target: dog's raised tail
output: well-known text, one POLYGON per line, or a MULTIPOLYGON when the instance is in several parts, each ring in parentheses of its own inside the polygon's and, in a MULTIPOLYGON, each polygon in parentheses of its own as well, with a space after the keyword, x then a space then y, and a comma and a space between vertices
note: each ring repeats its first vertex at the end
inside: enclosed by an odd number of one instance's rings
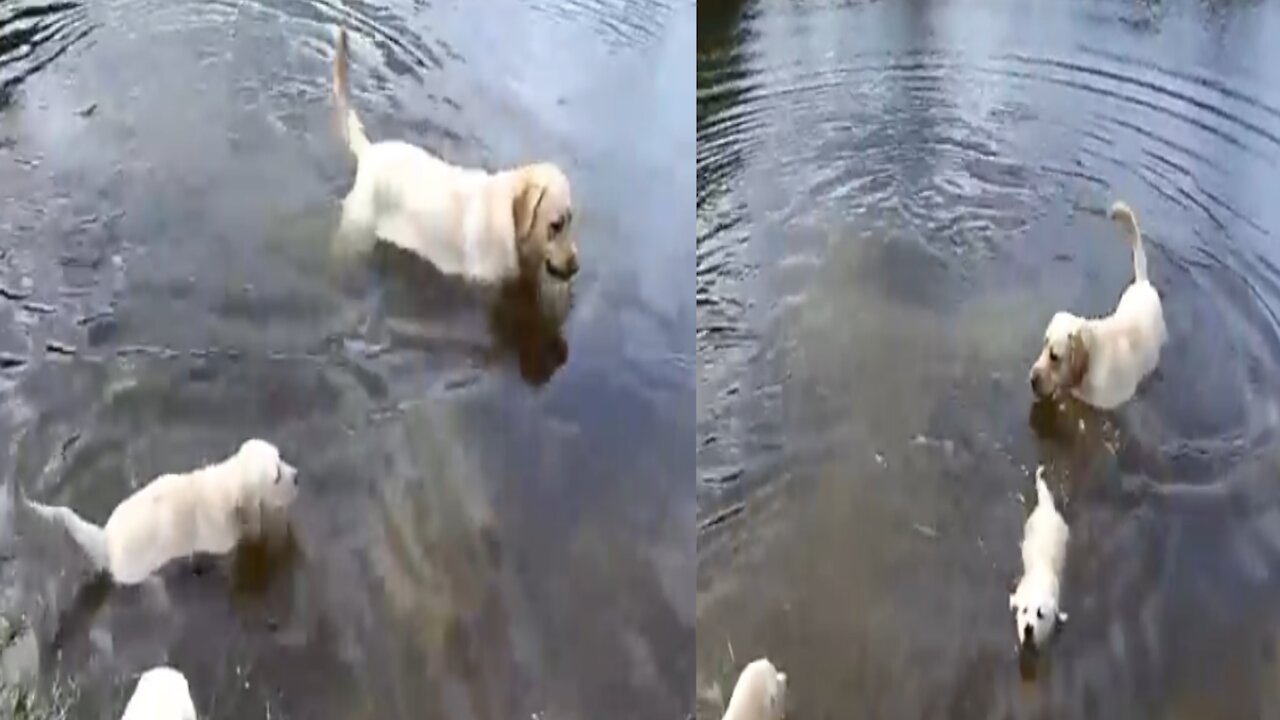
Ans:
MULTIPOLYGON (((101 527, 83 519, 69 508, 62 506, 48 506, 27 499, 20 486, 15 489, 15 511, 29 511, 48 523, 63 527, 73 541, 84 550, 95 570, 109 569, 109 560, 105 530, 101 527)), ((14 478, 11 482, 18 485, 14 478)))
POLYGON ((1036 473, 1036 477, 1037 499, 1038 505, 1054 506, 1054 500, 1052 495, 1044 478, 1044 466, 1038 466, 1036 473))
POLYGON ((1128 204, 1122 201, 1116 201, 1110 208, 1110 217, 1122 227, 1127 239, 1132 246, 1135 278, 1139 282, 1148 282, 1147 259, 1145 253, 1143 240, 1135 214, 1128 204))
POLYGON ((343 137, 353 155, 358 159, 370 145, 362 123, 353 109, 349 107, 348 75, 348 41, 345 27, 339 27, 333 67, 334 91, 339 126, 343 137))

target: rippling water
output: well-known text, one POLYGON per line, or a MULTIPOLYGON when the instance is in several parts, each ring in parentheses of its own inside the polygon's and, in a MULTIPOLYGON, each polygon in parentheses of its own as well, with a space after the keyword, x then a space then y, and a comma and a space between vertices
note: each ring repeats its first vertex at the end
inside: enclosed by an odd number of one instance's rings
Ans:
POLYGON ((80 695, 73 717, 115 717, 140 670, 167 661, 188 674, 202 718, 681 718, 689 709, 693 652, 693 356, 694 313, 689 298, 693 136, 689 126, 692 1, 481 3, 90 0, 86 2, 15 1, 0 6, 0 375, 8 464, 32 497, 75 507, 99 522, 130 488, 154 476, 225 456, 250 433, 273 439, 301 471, 302 492, 285 549, 250 548, 212 573, 169 577, 170 611, 159 612, 137 593, 85 590, 73 551, 27 540, 3 548, 3 608, 29 618, 36 656, 0 664, 5 673, 69 679, 80 695), (375 138, 407 137, 458 163, 495 168, 546 157, 562 165, 574 184, 576 234, 584 266, 565 327, 552 327, 509 298, 489 298, 382 252, 358 267, 335 268, 326 244, 353 170, 333 127, 329 80, 335 23, 352 29, 352 97, 375 138))
POLYGON ((789 672, 795 717, 1271 717, 1280 707, 1275 681, 1280 579, 1280 486, 1275 486, 1280 414, 1280 207, 1273 200, 1280 162, 1280 2, 832 2, 768 3, 749 1, 699 6, 697 83, 698 665, 699 717, 713 718, 745 660, 767 653, 789 672), (1133 403, 1113 414, 1033 408, 1025 376, 1053 310, 1105 314, 1133 274, 1128 252, 1104 211, 1118 197, 1137 208, 1172 336, 1160 368, 1133 403), (1056 649, 1028 681, 1019 671, 1007 603, 1034 467, 1045 462, 1074 531, 1063 601, 1072 619, 1056 649))

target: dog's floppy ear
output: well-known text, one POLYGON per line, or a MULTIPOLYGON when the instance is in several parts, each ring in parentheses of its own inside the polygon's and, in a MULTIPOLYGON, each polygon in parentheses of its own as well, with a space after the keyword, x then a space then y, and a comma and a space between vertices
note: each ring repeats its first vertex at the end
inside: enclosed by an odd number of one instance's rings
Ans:
POLYGON ((1069 381, 1071 387, 1077 387, 1083 382, 1089 366, 1089 344, 1087 335, 1089 331, 1085 326, 1069 334, 1070 353, 1069 362, 1069 381))
POLYGON ((532 232, 538 208, 545 194, 546 187, 536 176, 528 172, 520 174, 520 187, 515 197, 513 205, 513 213, 516 236, 517 240, 523 240, 532 232))
POLYGON ((1016 609, 1015 593, 1011 592, 1009 595, 1009 608, 1011 611, 1016 609))

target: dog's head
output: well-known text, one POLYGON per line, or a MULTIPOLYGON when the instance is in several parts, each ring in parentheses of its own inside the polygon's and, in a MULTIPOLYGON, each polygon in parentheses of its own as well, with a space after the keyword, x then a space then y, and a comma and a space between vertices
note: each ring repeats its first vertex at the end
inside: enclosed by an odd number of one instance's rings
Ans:
POLYGON ((550 163, 540 163, 519 168, 515 173, 516 185, 513 201, 513 211, 516 245, 522 271, 532 278, 543 271, 560 280, 568 280, 575 275, 579 268, 576 247, 570 236, 573 214, 569 180, 558 167, 550 163))
POLYGON ((250 439, 243 444, 237 454, 237 459, 241 466, 240 482, 244 484, 244 496, 269 507, 284 508, 291 504, 298 493, 297 470, 281 458, 279 451, 273 444, 261 439, 250 439))
POLYGON ((1029 379, 1033 391, 1038 398, 1049 398, 1056 394, 1079 386, 1083 381, 1088 370, 1091 341, 1088 324, 1084 319, 1066 312, 1059 312, 1054 315, 1046 329, 1043 348, 1031 369, 1029 379))
POLYGON ((786 714, 785 708, 787 685, 787 674, 779 671, 768 659, 760 658, 747 665, 740 675, 729 703, 731 707, 738 705, 751 708, 745 716, 759 718, 763 720, 782 720, 786 714))
POLYGON ((1041 573, 1022 577, 1014 592, 1010 594, 1009 603, 1010 609, 1014 616, 1015 628, 1020 645, 1024 651, 1036 651, 1044 647, 1059 624, 1067 620, 1067 614, 1060 612, 1057 585, 1052 578, 1041 573))

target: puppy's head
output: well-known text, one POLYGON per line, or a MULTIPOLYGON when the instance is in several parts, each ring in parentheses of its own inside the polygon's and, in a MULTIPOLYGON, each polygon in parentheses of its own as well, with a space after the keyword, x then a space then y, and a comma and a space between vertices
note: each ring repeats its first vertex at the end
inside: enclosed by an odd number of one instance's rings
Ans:
POLYGON ((296 497, 298 489, 296 469, 282 459, 278 450, 272 443, 259 439, 252 439, 245 442, 238 451, 237 458, 242 467, 240 479, 247 491, 245 495, 268 506, 283 508, 291 504, 296 497))
POLYGON ((1078 386, 1083 382, 1089 366, 1090 335, 1088 326, 1084 319, 1066 312, 1059 312, 1054 315, 1046 329, 1043 348, 1031 369, 1029 379, 1033 391, 1038 398, 1047 398, 1078 386))
POLYGON ((558 167, 550 163, 541 163, 522 167, 515 172, 516 185, 513 201, 513 212, 517 250, 522 271, 530 277, 535 277, 543 271, 560 281, 570 280, 579 268, 576 247, 570 236, 570 227, 573 215, 569 181, 558 167))
POLYGON ((740 675, 729 702, 729 708, 740 707, 743 716, 765 720, 782 720, 785 716, 787 677, 785 673, 779 671, 768 659, 760 658, 747 665, 740 675))
POLYGON ((1010 609, 1014 616, 1015 628, 1020 645, 1024 651, 1037 651, 1043 648, 1059 624, 1065 622, 1068 616, 1060 611, 1056 583, 1048 576, 1038 573, 1023 577, 1009 599, 1010 609))

